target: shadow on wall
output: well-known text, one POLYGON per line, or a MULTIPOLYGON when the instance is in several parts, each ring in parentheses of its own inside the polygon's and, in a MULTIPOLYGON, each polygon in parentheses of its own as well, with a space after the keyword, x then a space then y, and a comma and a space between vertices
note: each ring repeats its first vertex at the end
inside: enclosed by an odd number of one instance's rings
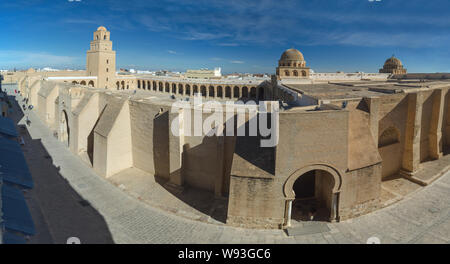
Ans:
POLYGON ((402 165, 405 145, 405 136, 407 115, 408 97, 405 97, 379 121, 380 129, 378 137, 379 144, 378 148, 382 161, 382 174, 383 180, 389 180, 394 176, 402 169, 402 165), (398 134, 395 140, 391 140, 384 144, 383 135, 386 135, 387 131, 394 131, 398 134), (397 122, 404 119, 404 123, 397 122))
MULTIPOLYGON (((259 128, 256 132, 256 136, 251 136, 250 131, 250 124, 253 122, 258 124, 257 127, 258 129, 261 125, 259 121, 259 114, 258 114, 241 126, 235 130, 235 135, 237 132, 237 130, 245 130, 245 136, 237 136, 236 139, 235 150, 235 154, 239 155, 241 158, 255 166, 271 175, 275 175, 275 147, 261 147, 261 140, 268 140, 271 136, 263 137, 260 133, 259 128)), ((267 114, 267 126, 270 130, 271 126, 271 120, 272 114, 267 114)))
POLYGON ((442 133, 443 147, 444 155, 446 155, 450 154, 450 89, 449 89, 445 98, 444 105, 444 116, 442 128, 442 133))
POLYGON ((170 131, 169 126, 169 114, 167 111, 156 116, 153 120, 153 155, 155 170, 155 177, 164 179, 169 180, 169 166, 170 162, 169 153, 169 135, 170 131))
POLYGON ((94 152, 94 143, 95 129, 98 123, 101 119, 104 112, 107 106, 105 106, 98 117, 96 122, 87 138, 87 152, 91 165, 92 166, 93 166, 94 152))
POLYGON ((154 117, 153 126, 153 155, 155 170, 155 181, 178 199, 198 211, 222 223, 226 223, 228 204, 227 198, 229 186, 229 180, 231 168, 231 163, 233 152, 229 150, 229 146, 219 146, 222 140, 233 143, 229 138, 218 137, 217 136, 198 138, 200 142, 191 148, 185 143, 182 159, 182 169, 170 173, 175 174, 182 174, 184 181, 183 188, 175 188, 169 184, 170 170, 169 166, 170 158, 169 133, 171 133, 169 127, 169 116, 168 111, 154 117), (222 179, 221 190, 223 197, 217 197, 215 193, 215 188, 217 183, 217 179, 222 179), (222 156, 220 151, 224 151, 222 156))
MULTIPOLYGON (((78 237, 83 244, 110 244, 114 243, 113 239, 107 224, 102 215, 77 193, 60 173, 60 168, 53 165, 53 161, 40 139, 33 140, 24 126, 19 126, 19 134, 23 137, 26 144, 23 146, 24 154, 36 187, 27 193, 31 213, 37 229, 37 234, 29 240, 30 244, 54 243, 59 244, 66 244, 68 237, 78 237), (46 216, 44 221, 42 215, 46 216)), ((12 118, 16 124, 23 118, 22 112, 18 110, 19 107, 15 100, 11 100, 15 105, 15 112, 12 118)))

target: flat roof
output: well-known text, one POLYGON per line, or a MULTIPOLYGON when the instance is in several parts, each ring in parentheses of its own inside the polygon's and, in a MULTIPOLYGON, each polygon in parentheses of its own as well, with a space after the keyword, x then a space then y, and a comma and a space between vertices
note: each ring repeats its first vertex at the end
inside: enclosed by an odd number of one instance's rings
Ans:
POLYGON ((380 96, 396 93, 401 93, 411 89, 430 88, 445 86, 450 86, 450 81, 357 81, 353 82, 335 82, 311 84, 284 84, 282 85, 293 90, 319 100, 326 100, 353 99, 365 97, 380 96))

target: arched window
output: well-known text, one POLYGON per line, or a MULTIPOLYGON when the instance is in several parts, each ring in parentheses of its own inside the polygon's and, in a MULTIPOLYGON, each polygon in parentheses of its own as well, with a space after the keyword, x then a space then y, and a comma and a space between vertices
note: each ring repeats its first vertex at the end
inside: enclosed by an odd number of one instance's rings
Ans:
POLYGON ((248 88, 247 87, 243 87, 242 90, 242 96, 243 98, 247 98, 248 96, 248 88))
POLYGON ((177 90, 177 85, 176 84, 172 84, 172 94, 176 94, 177 90))
POLYGON ((308 76, 307 75, 306 71, 302 71, 302 76, 304 77, 308 76))
POLYGON ((398 130, 394 127, 389 127, 380 135, 379 140, 379 148, 394 144, 399 143, 399 134, 398 130))
POLYGON ((170 93, 170 84, 169 83, 165 83, 165 91, 166 93, 170 93))
POLYGON ((223 90, 222 86, 218 86, 217 89, 217 97, 222 98, 223 96, 223 90))
POLYGON ((235 86, 233 89, 233 97, 235 98, 239 98, 240 94, 239 96, 239 89, 240 91, 239 87, 235 86))
POLYGON ((290 74, 288 70, 285 70, 285 76, 290 76, 290 74))
POLYGON ((138 89, 142 88, 141 87, 141 82, 142 81, 138 80, 138 89))
POLYGON ((86 85, 86 80, 85 82, 84 80, 80 82, 80 85, 86 85))
POLYGON ((206 87, 205 86, 201 86, 201 93, 202 97, 206 97, 207 93, 206 91, 206 87))
POLYGON ((198 89, 197 85, 194 85, 193 88, 193 94, 195 97, 198 93, 198 89))
POLYGON ((257 95, 256 97, 256 87, 252 87, 250 91, 250 96, 252 99, 256 99, 257 95))
POLYGON ((225 97, 228 98, 232 98, 231 86, 230 88, 230 86, 226 86, 225 91, 225 97))
POLYGON ((186 85, 185 88, 185 93, 186 95, 190 95, 190 91, 191 93, 190 89, 190 85, 186 85))
POLYGON ((178 94, 182 95, 184 91, 183 92, 184 88, 183 90, 183 86, 184 85, 180 84, 178 86, 178 94))
POLYGON ((298 75, 298 71, 294 70, 293 73, 293 75, 297 77, 298 75))
POLYGON ((209 97, 215 97, 215 93, 214 88, 215 87, 211 86, 209 88, 209 97))
POLYGON ((90 80, 92 81, 89 81, 88 85, 92 87, 94 87, 94 81, 90 80))

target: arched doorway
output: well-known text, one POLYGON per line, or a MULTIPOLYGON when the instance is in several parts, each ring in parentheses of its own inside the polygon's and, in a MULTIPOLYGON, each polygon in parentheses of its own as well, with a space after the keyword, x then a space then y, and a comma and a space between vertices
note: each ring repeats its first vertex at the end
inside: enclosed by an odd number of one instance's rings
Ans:
POLYGON ((67 113, 65 112, 67 111, 63 110, 61 115, 60 126, 60 139, 61 141, 66 143, 68 148, 70 145, 70 130, 67 113))
POLYGON ((382 179, 388 178, 395 175, 399 172, 402 167, 402 162, 403 150, 402 146, 400 142, 400 131, 395 126, 391 126, 384 130, 380 135, 378 141, 378 150, 382 159, 382 179))
POLYGON ((286 217, 285 225, 290 226, 291 222, 312 221, 333 221, 338 220, 339 195, 341 184, 341 176, 337 170, 327 165, 311 165, 297 171, 289 177, 284 187, 286 198, 286 217))

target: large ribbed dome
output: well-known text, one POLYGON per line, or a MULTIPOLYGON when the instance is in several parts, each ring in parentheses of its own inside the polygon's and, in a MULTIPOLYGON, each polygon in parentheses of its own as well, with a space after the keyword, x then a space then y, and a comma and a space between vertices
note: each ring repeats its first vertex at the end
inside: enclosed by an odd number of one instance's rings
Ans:
POLYGON ((302 53, 296 49, 287 49, 282 55, 280 59, 280 61, 304 61, 304 58, 302 53))
POLYGON ((384 65, 387 66, 402 66, 402 62, 397 58, 393 56, 391 58, 387 59, 384 65))

